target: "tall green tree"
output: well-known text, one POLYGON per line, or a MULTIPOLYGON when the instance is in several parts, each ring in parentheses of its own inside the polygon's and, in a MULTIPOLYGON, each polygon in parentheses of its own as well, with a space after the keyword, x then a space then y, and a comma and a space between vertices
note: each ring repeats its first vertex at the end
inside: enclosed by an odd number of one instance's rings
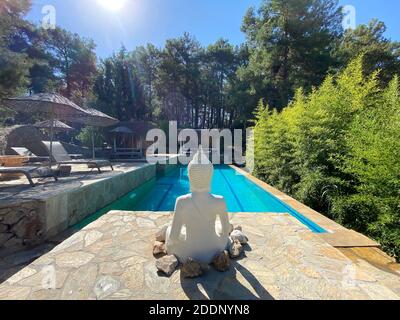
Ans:
POLYGON ((212 115, 212 125, 219 128, 225 127, 231 115, 232 110, 228 110, 228 107, 226 99, 226 87, 228 82, 235 74, 236 69, 235 66, 235 51, 233 46, 226 40, 220 38, 216 43, 209 46, 208 47, 205 53, 205 64, 215 81, 217 91, 218 99, 213 106, 211 111, 212 115))
POLYGON ((394 76, 400 73, 400 42, 392 41, 385 37, 386 27, 384 23, 374 19, 366 25, 360 25, 354 30, 351 29, 347 30, 340 42, 336 55, 340 61, 340 65, 346 65, 360 54, 364 54, 364 68, 366 73, 370 73, 378 69, 380 69, 379 77, 383 85, 387 85, 394 76))
POLYGON ((124 47, 119 52, 101 62, 99 68, 99 72, 96 78, 94 86, 94 93, 96 97, 95 106, 104 112, 117 118, 122 121, 128 121, 132 119, 146 119, 148 112, 146 106, 141 84, 136 71, 134 62, 130 58, 124 47))
POLYGON ((135 49, 132 53, 131 60, 132 58, 145 98, 145 102, 149 113, 148 118, 153 119, 154 115, 159 113, 157 102, 157 98, 155 86, 156 81, 157 77, 157 72, 159 67, 160 61, 160 52, 153 44, 149 44, 145 47, 139 47, 135 49))
POLYGON ((1 1, 0 4, 0 98, 17 94, 23 92, 29 82, 29 70, 33 64, 28 58, 28 54, 20 49, 20 43, 27 41, 26 37, 31 31, 31 26, 28 22, 24 20, 24 17, 30 9, 32 1, 26 0, 20 1, 1 1))
POLYGON ((240 76, 251 82, 253 94, 260 98, 267 98, 270 106, 281 110, 292 98, 296 88, 302 87, 306 90, 321 83, 330 67, 335 64, 332 50, 342 31, 342 16, 337 0, 264 0, 257 12, 254 8, 249 9, 244 19, 242 29, 246 36, 251 53, 249 66, 241 70, 240 76))
POLYGON ((198 41, 186 32, 181 38, 167 40, 165 47, 160 56, 160 64, 156 86, 160 100, 162 113, 160 115, 166 119, 177 120, 180 126, 198 127, 198 117, 194 116, 198 114, 201 103, 200 100, 200 64, 203 51, 198 41))
POLYGON ((55 73, 58 77, 60 83, 60 87, 59 91, 65 96, 74 100, 80 104, 84 104, 86 100, 90 97, 91 90, 97 70, 96 65, 97 60, 95 52, 95 45, 93 41, 82 38, 79 35, 71 33, 61 28, 57 28, 53 30, 51 29, 45 33, 46 39, 47 50, 54 60, 55 73))

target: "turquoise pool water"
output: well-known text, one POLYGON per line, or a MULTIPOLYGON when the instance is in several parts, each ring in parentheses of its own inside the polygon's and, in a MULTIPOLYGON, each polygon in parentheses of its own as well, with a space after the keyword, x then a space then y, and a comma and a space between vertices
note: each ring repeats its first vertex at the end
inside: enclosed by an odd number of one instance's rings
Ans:
MULTIPOLYGON (((233 169, 228 166, 221 165, 216 166, 212 183, 212 193, 223 196, 226 200, 229 212, 248 212, 289 213, 305 225, 314 232, 319 233, 327 232, 325 230, 284 203, 233 169)), ((189 181, 187 171, 187 167, 179 167, 165 176, 154 179, 146 183, 112 204, 103 209, 80 224, 81 227, 97 219, 111 210, 142 211, 173 211, 175 206, 176 199, 180 196, 190 193, 189 181)))

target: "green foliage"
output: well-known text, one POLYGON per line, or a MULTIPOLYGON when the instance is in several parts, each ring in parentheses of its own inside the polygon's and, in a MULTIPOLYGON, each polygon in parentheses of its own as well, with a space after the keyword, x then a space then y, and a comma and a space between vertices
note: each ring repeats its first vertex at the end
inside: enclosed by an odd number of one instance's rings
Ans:
POLYGON ((31 2, 27 0, 21 1, 1 1, 0 4, 0 87, 0 98, 20 93, 28 85, 29 81, 28 77, 30 68, 32 64, 29 60, 27 53, 19 49, 19 45, 24 42, 30 26, 23 18, 29 10, 31 2))
POLYGON ((94 93, 96 97, 96 107, 102 111, 122 121, 128 121, 132 119, 142 119, 146 117, 148 111, 146 107, 143 87, 141 85, 135 63, 127 53, 125 49, 121 48, 119 52, 101 62, 100 69, 95 81, 94 89, 94 93))
POLYGON ((83 106, 90 95, 94 76, 97 72, 96 65, 96 56, 94 52, 95 45, 92 40, 87 40, 60 28, 53 30, 45 30, 24 19, 25 15, 29 12, 31 5, 31 0, 21 0, 17 1, 0 1, 0 98, 14 96, 28 93, 49 92, 59 92, 83 106))
POLYGON ((85 39, 77 35, 60 28, 55 28, 42 33, 46 43, 46 49, 48 53, 52 58, 51 62, 54 69, 54 73, 58 75, 59 85, 59 91, 68 98, 72 99, 82 106, 90 96, 94 78, 97 73, 96 62, 95 45, 93 41, 85 39))
POLYGON ((320 87, 305 95, 299 90, 292 103, 280 113, 269 110, 261 101, 256 113, 255 138, 255 172, 259 177, 296 197, 303 202, 335 219, 346 226, 365 233, 381 242, 386 250, 398 258, 400 230, 399 226, 400 172, 400 93, 398 76, 394 78, 386 88, 381 89, 376 71, 367 76, 363 71, 363 55, 354 60, 341 72, 336 76, 328 76, 320 87))
POLYGON ((95 147, 100 147, 105 140, 105 138, 102 130, 98 128, 88 127, 84 127, 80 132, 77 138, 82 144, 84 146, 90 148, 92 148, 93 144, 93 138, 95 147))
POLYGON ((367 233, 369 228, 370 224, 376 222, 378 218, 379 214, 379 199, 373 198, 369 196, 362 194, 356 194, 356 195, 341 197, 336 199, 333 206, 332 210, 334 214, 335 219, 341 224, 349 228, 357 230, 361 232, 367 233))
POLYGON ((249 9, 244 19, 242 30, 246 35, 251 54, 248 65, 240 71, 239 76, 249 82, 253 94, 259 97, 267 97, 269 105, 280 110, 287 105, 297 88, 302 87, 308 91, 312 87, 321 83, 329 69, 337 63, 333 51, 342 31, 341 23, 342 17, 337 0, 264 0, 257 11, 253 8, 249 9))
POLYGON ((391 41, 385 37, 386 27, 385 23, 384 23, 375 19, 370 21, 367 25, 360 25, 354 30, 350 29, 346 31, 334 55, 340 60, 340 65, 346 65, 347 63, 361 54, 364 54, 364 69, 366 73, 371 73, 378 69, 380 69, 379 79, 382 81, 383 85, 387 85, 390 80, 397 74, 400 72, 400 42, 391 41))
POLYGON ((298 181, 298 176, 296 171, 297 165, 297 156, 291 152, 297 143, 297 134, 296 130, 297 126, 292 124, 296 121, 296 113, 298 110, 292 106, 286 109, 280 114, 276 111, 272 111, 260 101, 256 114, 257 124, 254 131, 255 139, 255 168, 256 174, 266 180, 271 182, 282 190, 288 192, 292 191, 293 181, 298 181), (282 157, 275 157, 278 153, 282 157))

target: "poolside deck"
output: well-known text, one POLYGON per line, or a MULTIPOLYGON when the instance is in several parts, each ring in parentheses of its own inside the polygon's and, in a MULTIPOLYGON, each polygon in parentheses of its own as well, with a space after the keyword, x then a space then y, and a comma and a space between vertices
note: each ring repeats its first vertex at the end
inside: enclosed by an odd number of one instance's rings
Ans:
POLYGON ((9 181, 1 181, 0 186, 0 257, 9 252, 21 250, 27 247, 40 244, 63 231, 116 200, 144 182, 156 176, 156 166, 145 163, 114 163, 114 172, 109 168, 104 168, 100 174, 95 170, 88 169, 86 165, 72 165, 72 176, 60 178, 57 182, 50 178, 35 180, 39 183, 33 189, 25 178, 9 181))
POLYGON ((143 163, 127 163, 123 162, 113 164, 114 168, 114 172, 108 167, 102 168, 102 173, 98 174, 97 169, 88 169, 87 165, 71 165, 72 172, 70 176, 60 178, 59 182, 56 182, 51 178, 34 179, 37 184, 33 189, 29 184, 28 180, 23 176, 18 179, 12 180, 4 180, 0 181, 0 204, 3 204, 7 202, 15 202, 21 199, 42 198, 47 198, 55 194, 65 192, 65 190, 69 190, 95 183, 96 182, 118 174, 128 172, 145 164, 143 163))
MULTIPOLYGON (((219 273, 211 269, 204 277, 192 280, 182 279, 179 270, 170 278, 161 277, 157 274, 152 253, 152 244, 155 232, 163 225, 171 221, 171 215, 151 212, 122 212, 114 211, 97 220, 27 266, 0 285, 0 299, 264 299, 400 299, 400 272, 395 270, 386 270, 377 266, 374 262, 363 259, 361 254, 340 251, 309 230, 290 215, 243 213, 232 215, 232 223, 243 226, 244 232, 250 237, 250 245, 246 250, 246 257, 233 263, 230 271, 226 273, 219 273)), ((11 256, 5 263, 15 263, 11 256)))

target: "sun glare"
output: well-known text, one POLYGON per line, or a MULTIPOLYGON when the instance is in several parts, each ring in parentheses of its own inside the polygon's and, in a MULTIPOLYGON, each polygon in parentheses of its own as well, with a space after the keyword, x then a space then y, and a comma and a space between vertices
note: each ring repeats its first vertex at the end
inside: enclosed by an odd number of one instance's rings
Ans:
POLYGON ((108 10, 115 12, 119 11, 123 8, 127 1, 128 0, 97 0, 98 3, 103 7, 108 10))

